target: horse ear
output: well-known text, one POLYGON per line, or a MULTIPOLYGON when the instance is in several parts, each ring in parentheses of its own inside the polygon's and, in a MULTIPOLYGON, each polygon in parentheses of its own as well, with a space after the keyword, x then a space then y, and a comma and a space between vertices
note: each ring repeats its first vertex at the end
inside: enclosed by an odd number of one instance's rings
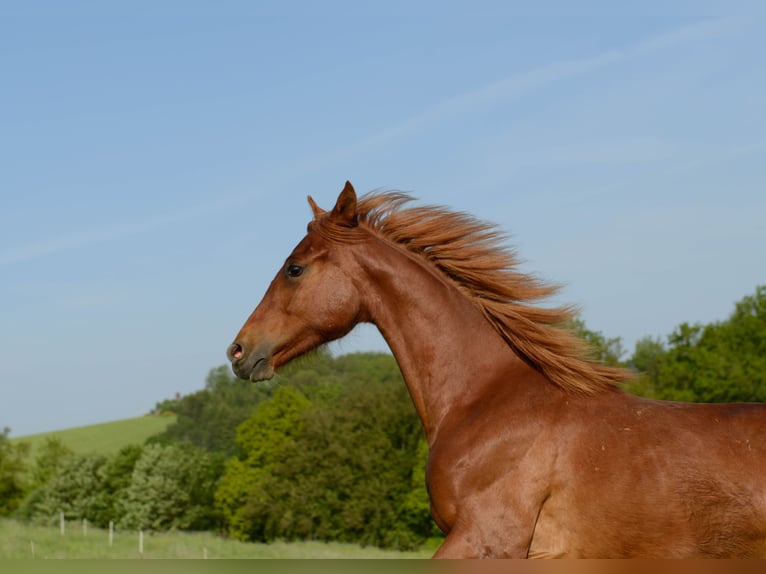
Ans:
POLYGON ((327 212, 319 207, 310 195, 307 198, 315 219, 318 219, 327 212))
POLYGON ((345 185, 339 196, 335 206, 332 212, 331 217, 336 220, 341 224, 349 227, 353 227, 357 225, 357 197, 354 189, 350 182, 347 180, 345 185))

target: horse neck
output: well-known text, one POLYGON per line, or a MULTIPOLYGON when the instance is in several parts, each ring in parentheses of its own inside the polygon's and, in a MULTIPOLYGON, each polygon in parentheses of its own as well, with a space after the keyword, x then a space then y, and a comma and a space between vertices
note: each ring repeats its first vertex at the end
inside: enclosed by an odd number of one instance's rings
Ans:
MULTIPOLYGON (((363 249, 357 261, 366 270, 359 289, 364 294, 369 320, 377 326, 394 354, 423 425, 429 445, 433 443, 443 422, 452 414, 480 400, 492 400, 492 384, 505 383, 509 373, 533 370, 520 360, 486 319, 478 306, 437 270, 415 255, 381 240, 365 244, 367 251, 363 249)), ((515 386, 522 383, 507 381, 515 386)))

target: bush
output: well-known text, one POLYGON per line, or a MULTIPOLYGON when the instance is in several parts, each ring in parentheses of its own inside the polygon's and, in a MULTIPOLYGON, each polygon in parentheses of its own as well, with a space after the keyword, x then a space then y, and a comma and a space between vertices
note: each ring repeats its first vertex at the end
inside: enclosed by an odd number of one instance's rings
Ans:
POLYGON ((62 511, 67 520, 85 519, 100 526, 109 520, 110 509, 104 486, 102 469, 107 463, 107 457, 100 455, 70 456, 66 461, 42 488, 32 494, 25 504, 24 514, 30 516, 37 522, 50 525, 56 524, 62 511))
POLYGON ((121 492, 121 496, 116 505, 120 512, 119 524, 125 528, 159 530, 202 530, 214 528, 216 524, 213 502, 213 497, 218 479, 222 471, 223 458, 191 446, 175 446, 147 445, 136 462, 129 485, 121 492))

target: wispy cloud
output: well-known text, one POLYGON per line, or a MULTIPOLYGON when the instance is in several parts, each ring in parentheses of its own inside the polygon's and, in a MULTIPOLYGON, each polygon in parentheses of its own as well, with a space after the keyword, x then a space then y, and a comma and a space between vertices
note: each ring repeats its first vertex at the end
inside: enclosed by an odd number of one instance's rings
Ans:
MULTIPOLYGON (((763 141, 726 148, 717 146, 702 150, 698 150, 694 158, 678 161, 666 162, 665 166, 654 171, 653 175, 658 181, 666 180, 672 176, 692 172, 697 172, 704 168, 708 173, 712 166, 717 169, 740 158, 762 153, 766 145, 763 141)), ((630 189, 635 185, 635 180, 627 180, 623 179, 600 187, 581 190, 576 193, 569 193, 566 198, 560 202, 560 206, 569 207, 587 202, 593 202, 604 196, 611 195, 630 189)), ((671 159, 673 154, 664 154, 659 143, 660 149, 655 159, 671 159)), ((651 155, 647 155, 646 159, 652 159, 651 155)), ((647 148, 647 154, 652 152, 647 148)), ((667 148, 669 152, 673 148, 667 148)))
POLYGON ((124 236, 145 231, 155 226, 150 222, 143 222, 86 230, 49 238, 17 247, 10 247, 0 252, 0 265, 8 265, 62 252, 124 236))
POLYGON ((624 47, 610 49, 593 56, 556 62, 516 74, 442 101, 398 123, 349 145, 312 158, 300 164, 299 169, 308 170, 325 165, 329 162, 340 161, 401 138, 459 115, 474 113, 478 110, 484 111, 498 105, 506 104, 544 87, 571 79, 651 53, 672 49, 678 46, 730 33, 736 30, 736 21, 732 18, 721 18, 690 23, 624 47))
MULTIPOLYGON (((717 19, 691 23, 625 47, 608 50, 594 56, 557 62, 520 73, 444 100, 405 119, 394 125, 348 145, 287 166, 284 171, 294 176, 298 173, 305 173, 334 162, 340 161, 444 122, 453 117, 506 104, 546 86, 564 81, 653 52, 672 49, 677 46, 729 33, 734 29, 733 19, 717 19)), ((148 217, 143 220, 79 231, 0 251, 0 267, 71 250, 106 241, 148 232, 176 222, 205 215, 217 210, 242 203, 247 197, 240 195, 234 195, 200 206, 148 217)))
POLYGON ((219 210, 233 208, 248 198, 243 195, 232 195, 208 203, 162 214, 148 216, 140 220, 78 231, 45 239, 16 247, 11 247, 0 251, 0 266, 23 262, 125 237, 146 233, 178 222, 204 216, 219 210))

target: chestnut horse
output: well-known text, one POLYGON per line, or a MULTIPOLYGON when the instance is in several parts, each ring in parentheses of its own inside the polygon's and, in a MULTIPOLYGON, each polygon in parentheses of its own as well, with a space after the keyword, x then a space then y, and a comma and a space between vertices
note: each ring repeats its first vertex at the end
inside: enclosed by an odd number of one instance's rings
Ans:
POLYGON ((342 337, 360 322, 375 323, 393 352, 421 420, 429 448, 427 484, 434 519, 447 536, 435 557, 766 557, 766 406, 758 404, 687 404, 649 400, 629 395, 617 387, 629 374, 590 360, 583 343, 561 326, 574 314, 570 308, 542 309, 531 304, 553 293, 555 288, 519 271, 514 253, 503 248, 504 236, 494 226, 443 208, 409 206, 410 197, 398 192, 374 193, 358 198, 348 182, 331 212, 324 211, 309 197, 314 220, 227 351, 237 376, 255 381, 271 378, 280 366, 321 344, 342 337))

